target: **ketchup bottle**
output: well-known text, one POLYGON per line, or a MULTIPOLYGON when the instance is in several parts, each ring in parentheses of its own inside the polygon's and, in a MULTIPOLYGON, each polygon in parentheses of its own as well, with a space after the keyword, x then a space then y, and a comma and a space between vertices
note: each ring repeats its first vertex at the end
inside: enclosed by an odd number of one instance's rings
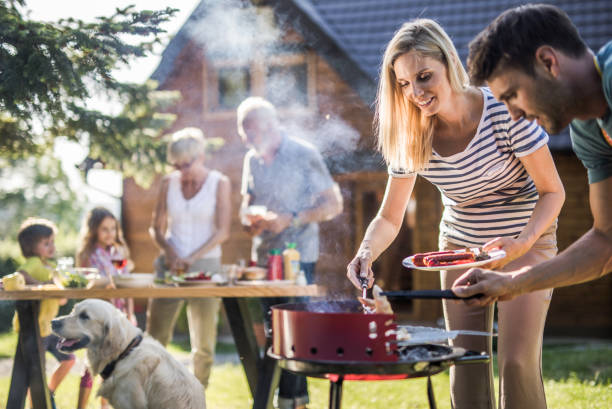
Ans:
POLYGON ((280 249, 270 249, 268 257, 268 280, 283 280, 283 260, 280 249))

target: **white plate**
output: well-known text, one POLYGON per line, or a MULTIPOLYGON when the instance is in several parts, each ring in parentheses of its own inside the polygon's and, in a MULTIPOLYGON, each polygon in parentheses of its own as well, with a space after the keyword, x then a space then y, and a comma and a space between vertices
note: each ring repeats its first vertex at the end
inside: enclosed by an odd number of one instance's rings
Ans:
POLYGON ((150 273, 132 273, 130 274, 122 274, 113 276, 113 281, 116 287, 121 288, 137 288, 152 287, 154 279, 154 274, 150 273))
POLYGON ((174 277, 172 277, 172 282, 177 284, 180 286, 215 286, 226 285, 228 281, 213 281, 212 279, 208 280, 186 280, 174 277))
MULTIPOLYGON (((504 250, 496 250, 488 252, 490 258, 483 260, 477 261, 470 263, 459 264, 455 265, 433 266, 434 267, 416 266, 413 262, 413 256, 405 258, 402 262, 403 266, 407 268, 423 270, 430 271, 451 270, 458 269, 465 269, 479 266, 490 263, 490 262, 504 258, 506 254, 504 250)), ((465 250, 456 250, 460 252, 465 250)))
POLYGON ((278 286, 287 285, 294 285, 296 281, 292 280, 238 280, 234 283, 237 285, 244 286, 271 286, 280 285, 278 286))

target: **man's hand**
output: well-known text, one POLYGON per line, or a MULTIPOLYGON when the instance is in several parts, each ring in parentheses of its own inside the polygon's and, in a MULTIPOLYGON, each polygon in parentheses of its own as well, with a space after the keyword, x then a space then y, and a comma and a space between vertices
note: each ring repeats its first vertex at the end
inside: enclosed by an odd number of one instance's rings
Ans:
POLYGON ((261 219, 259 220, 250 224, 243 224, 243 227, 246 232, 252 237, 260 235, 264 229, 264 220, 261 219))
POLYGON ((270 211, 268 211, 265 216, 265 219, 260 222, 264 230, 270 231, 275 234, 279 234, 280 233, 290 226, 293 217, 289 214, 280 214, 270 211))
POLYGON ((496 301, 508 301, 521 294, 515 287, 513 280, 520 271, 509 273, 503 273, 475 268, 469 270, 461 276, 453 283, 452 290, 458 297, 467 297, 478 294, 483 294, 483 296, 464 301, 469 305, 482 306, 494 303, 496 301))

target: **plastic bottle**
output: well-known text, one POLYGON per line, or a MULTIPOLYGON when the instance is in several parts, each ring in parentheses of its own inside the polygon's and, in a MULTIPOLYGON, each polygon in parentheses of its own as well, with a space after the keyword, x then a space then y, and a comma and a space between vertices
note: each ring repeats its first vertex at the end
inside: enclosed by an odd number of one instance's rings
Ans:
POLYGON ((270 249, 268 257, 268 280, 283 280, 283 261, 280 249, 270 249))
POLYGON ((297 277, 296 282, 297 285, 301 285, 305 286, 308 284, 307 281, 305 274, 306 273, 302 270, 301 269, 297 277))
POLYGON ((283 257, 284 277, 286 280, 290 280, 294 281, 297 279, 300 269, 300 254, 296 247, 297 246, 295 242, 290 242, 286 244, 286 249, 282 252, 283 257))

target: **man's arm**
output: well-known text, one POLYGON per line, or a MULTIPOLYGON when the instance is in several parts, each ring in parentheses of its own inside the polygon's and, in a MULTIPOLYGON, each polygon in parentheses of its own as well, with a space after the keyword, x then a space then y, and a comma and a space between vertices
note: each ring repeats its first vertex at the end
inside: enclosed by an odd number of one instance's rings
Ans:
POLYGON ((547 288, 568 286, 594 280, 610 272, 612 268, 612 209, 611 205, 612 195, 612 177, 590 185, 590 206, 594 221, 593 227, 577 241, 557 256, 543 263, 513 272, 503 274, 477 269, 470 270, 456 280, 453 286, 453 291, 461 297, 482 293, 491 299, 508 300, 524 293, 547 288))
POLYGON ((294 223, 301 225, 309 223, 317 223, 331 219, 343 211, 343 200, 338 185, 334 183, 330 188, 325 190, 319 194, 314 203, 313 207, 301 211, 294 216, 293 214, 280 214, 269 212, 264 219, 259 224, 264 230, 268 230, 276 234, 280 233, 294 223))
POLYGON ((332 187, 320 193, 320 194, 315 203, 314 207, 301 211, 296 217, 300 224, 304 224, 314 222, 320 222, 332 219, 337 215, 341 213, 343 209, 343 201, 339 187, 335 182, 332 187))

